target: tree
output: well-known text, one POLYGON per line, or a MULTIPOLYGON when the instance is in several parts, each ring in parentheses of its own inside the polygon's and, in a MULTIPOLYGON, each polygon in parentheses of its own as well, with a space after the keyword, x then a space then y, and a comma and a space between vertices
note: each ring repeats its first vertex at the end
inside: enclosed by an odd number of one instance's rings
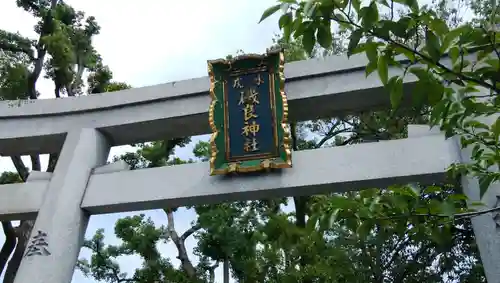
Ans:
MULTIPOLYGON (((92 38, 99 33, 100 28, 93 16, 86 17, 82 11, 78 11, 62 1, 56 0, 16 0, 17 6, 32 14, 39 21, 34 28, 38 38, 32 39, 8 31, 0 30, 0 99, 5 100, 28 99, 37 99, 39 95, 36 86, 43 69, 47 79, 54 81, 54 98, 60 98, 66 96, 84 95, 84 71, 90 72, 89 79, 89 94, 128 88, 128 85, 112 81, 112 72, 103 64, 99 55, 92 45, 92 38)), ((0 273, 5 270, 4 283, 11 283, 14 279, 24 252, 29 235, 34 224, 33 220, 25 220, 17 227, 13 227, 12 223, 7 221, 2 222, 3 231, 7 239, 0 252, 0 273), (12 253, 11 259, 7 264, 7 260, 12 253)), ((20 156, 10 156, 18 173, 4 173, 1 180, 6 183, 8 176, 12 182, 17 175, 19 180, 26 181, 29 172, 20 156)), ((32 170, 41 171, 40 159, 38 155, 30 156, 32 170)), ((50 157, 47 171, 52 172, 57 161, 57 155, 53 153, 50 157)))
POLYGON ((447 137, 460 135, 462 147, 472 147, 472 164, 456 164, 449 169, 456 175, 469 174, 479 179, 481 197, 491 183, 500 181, 500 172, 496 169, 500 168, 500 117, 496 116, 495 121, 486 125, 480 118, 498 114, 500 106, 498 75, 500 60, 498 24, 499 20, 499 7, 482 1, 471 1, 471 7, 480 16, 456 27, 447 23, 436 11, 413 0, 369 1, 368 5, 362 6, 361 0, 322 1, 316 0, 296 1, 282 0, 280 4, 275 5, 264 11, 261 21, 280 9, 285 11, 279 22, 286 40, 292 35, 296 38, 300 37, 307 52, 311 53, 316 42, 326 48, 332 46, 331 25, 349 33, 348 55, 365 53, 369 61, 366 70, 367 76, 377 70, 380 79, 390 94, 390 100, 394 111, 403 108, 403 80, 410 74, 416 76, 418 80, 412 94, 414 107, 431 109, 429 123, 434 126, 438 125, 447 137), (390 67, 401 70, 400 74, 390 77, 388 71, 390 67), (443 56, 450 57, 451 64, 443 62, 443 56), (385 9, 390 15, 383 17, 379 16, 385 9), (466 56, 472 51, 475 55, 473 60, 466 56))

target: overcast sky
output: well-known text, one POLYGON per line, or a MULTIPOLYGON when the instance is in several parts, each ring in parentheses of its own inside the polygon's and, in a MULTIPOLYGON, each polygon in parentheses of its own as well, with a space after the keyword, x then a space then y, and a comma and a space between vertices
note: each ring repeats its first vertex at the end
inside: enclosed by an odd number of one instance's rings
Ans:
MULTIPOLYGON (((95 47, 113 71, 115 80, 126 82, 135 87, 157 84, 207 75, 206 61, 233 54, 239 49, 254 53, 263 53, 272 43, 272 36, 279 31, 276 17, 258 25, 258 20, 265 9, 274 4, 275 0, 202 0, 180 1, 148 0, 137 1, 125 0, 66 0, 65 2, 88 15, 95 16, 101 28, 101 33, 94 40, 95 47)), ((0 29, 15 32, 36 39, 33 29, 35 21, 29 14, 16 7, 14 0, 1 0, 0 5, 0 29)), ((118 218, 137 213, 126 213, 122 214, 92 216, 85 236, 90 237, 100 228, 105 228, 107 243, 117 243, 113 234, 114 224, 118 218)), ((182 210, 175 214, 177 230, 181 233, 190 227, 190 222, 196 219, 195 212, 182 210)), ((51 82, 44 79, 37 82, 38 89, 42 94, 42 98, 49 98, 53 93, 53 86, 51 82)), ((139 267, 141 261, 137 258, 130 257, 120 260, 124 270, 133 273, 134 268, 139 267)), ((178 264, 176 247, 172 244, 160 246, 164 256, 170 257, 173 263, 178 264)), ((167 224, 163 211, 147 211, 146 215, 150 216, 157 225, 167 224)), ((0 171, 15 170, 9 158, 0 158, 0 171)), ((85 283, 96 282, 83 276, 80 272, 76 271, 72 283, 85 283)), ((177 155, 183 158, 190 158, 192 147, 177 150, 177 155)), ((132 149, 128 147, 112 148, 111 156, 132 149)), ((192 250, 195 242, 191 237, 187 242, 188 250, 192 250)), ((220 267, 216 274, 219 283, 222 279, 220 267)), ((3 243, 3 233, 0 233, 0 244, 3 243)), ((207 140, 209 136, 202 136, 201 139, 207 140)))

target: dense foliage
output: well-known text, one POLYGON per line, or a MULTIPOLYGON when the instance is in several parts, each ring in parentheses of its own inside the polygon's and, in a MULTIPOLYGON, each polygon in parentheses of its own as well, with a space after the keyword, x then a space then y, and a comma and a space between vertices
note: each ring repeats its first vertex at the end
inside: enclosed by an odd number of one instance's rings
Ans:
POLYGON ((403 81, 413 77, 418 80, 412 90, 411 99, 415 108, 430 110, 429 123, 434 126, 439 125, 441 130, 445 132, 447 137, 458 135, 461 139, 462 147, 472 147, 472 162, 468 164, 458 164, 449 169, 456 175, 467 175, 478 177, 480 186, 480 196, 484 194, 491 183, 500 181, 500 147, 500 103, 499 90, 500 51, 499 46, 500 8, 493 2, 473 1, 469 4, 477 17, 466 22, 460 22, 454 10, 443 10, 447 5, 447 1, 442 1, 436 7, 422 6, 415 0, 373 0, 363 4, 361 0, 334 0, 330 1, 312 0, 299 1, 291 0, 281 0, 279 4, 272 6, 264 12, 261 21, 279 10, 284 11, 278 23, 283 30, 285 42, 292 36, 296 39, 300 39, 307 52, 311 53, 316 43, 325 48, 331 48, 333 41, 331 34, 332 26, 348 34, 347 56, 364 52, 369 60, 365 70, 367 76, 376 71, 390 94, 390 102, 394 111, 403 107, 403 81))

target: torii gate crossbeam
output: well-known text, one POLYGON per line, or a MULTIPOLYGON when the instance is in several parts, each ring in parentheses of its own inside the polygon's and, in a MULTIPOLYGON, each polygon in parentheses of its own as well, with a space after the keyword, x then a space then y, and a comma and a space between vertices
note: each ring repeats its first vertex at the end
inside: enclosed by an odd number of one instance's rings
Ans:
MULTIPOLYGON (((170 204, 180 205, 279 196, 311 194, 385 186, 395 182, 419 182, 430 183, 444 180, 444 171, 451 163, 468 159, 467 152, 460 150, 455 139, 445 140, 441 135, 410 128, 408 139, 315 150, 294 153, 294 168, 254 178, 247 176, 239 177, 209 176, 208 164, 193 164, 125 172, 120 164, 104 165, 111 146, 169 138, 209 133, 207 114, 210 99, 207 94, 209 78, 200 78, 161 85, 83 97, 23 102, 0 101, 0 155, 61 153, 54 174, 32 173, 25 184, 0 185, 0 220, 19 218, 28 219, 36 217, 36 223, 31 236, 28 251, 22 261, 15 283, 69 283, 71 279, 90 214, 150 209, 170 204)), ((285 71, 291 121, 301 121, 378 108, 387 107, 389 98, 375 73, 365 79, 365 58, 356 55, 350 58, 334 56, 324 59, 316 59, 286 64, 285 71)), ((492 215, 483 215, 472 220, 489 283, 500 278, 500 238, 492 215)), ((493 185, 482 200, 490 207, 494 206, 500 190, 499 185, 493 185)), ((478 199, 477 181, 469 179, 463 181, 465 190, 473 201, 478 199)), ((409 75, 405 82, 405 93, 410 90, 415 78, 409 75)), ((396 69, 390 69, 390 75, 398 74, 396 69)))

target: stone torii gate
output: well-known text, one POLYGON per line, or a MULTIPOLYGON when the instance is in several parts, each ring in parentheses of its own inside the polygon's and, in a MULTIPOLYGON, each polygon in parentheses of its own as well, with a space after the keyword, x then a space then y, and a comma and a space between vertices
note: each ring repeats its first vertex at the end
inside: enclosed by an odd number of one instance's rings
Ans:
MULTIPOLYGON (((14 283, 69 283, 71 279, 90 215, 161 208, 167 206, 176 206, 297 195, 303 195, 352 190, 410 182, 433 183, 445 180, 445 169, 454 162, 467 161, 468 152, 460 149, 456 139, 445 140, 441 134, 429 131, 428 126, 410 126, 407 139, 312 150, 294 153, 293 168, 282 170, 281 174, 267 174, 258 178, 209 176, 209 164, 201 163, 131 171, 121 162, 105 165, 110 147, 171 137, 193 136, 208 133, 209 81, 206 77, 147 87, 125 90, 114 93, 59 99, 27 101, 5 101, 0 103, 0 154, 4 156, 55 153, 61 153, 53 173, 31 172, 26 183, 0 186, 0 220, 37 219, 29 242, 37 244, 37 249, 27 249, 14 283)), ((363 56, 344 57, 334 56, 323 59, 314 59, 285 64, 286 87, 291 121, 302 121, 389 106, 388 96, 375 74, 365 78, 364 66, 368 63, 363 56)), ((473 218, 473 223, 488 282, 500 282, 500 239, 497 225, 490 213, 473 218)), ((479 200, 477 180, 464 178, 463 185, 471 200, 479 200)), ((496 202, 500 187, 495 183, 482 200, 488 207, 499 206, 496 202)), ((409 75, 404 83, 406 92, 417 79, 409 75)))

